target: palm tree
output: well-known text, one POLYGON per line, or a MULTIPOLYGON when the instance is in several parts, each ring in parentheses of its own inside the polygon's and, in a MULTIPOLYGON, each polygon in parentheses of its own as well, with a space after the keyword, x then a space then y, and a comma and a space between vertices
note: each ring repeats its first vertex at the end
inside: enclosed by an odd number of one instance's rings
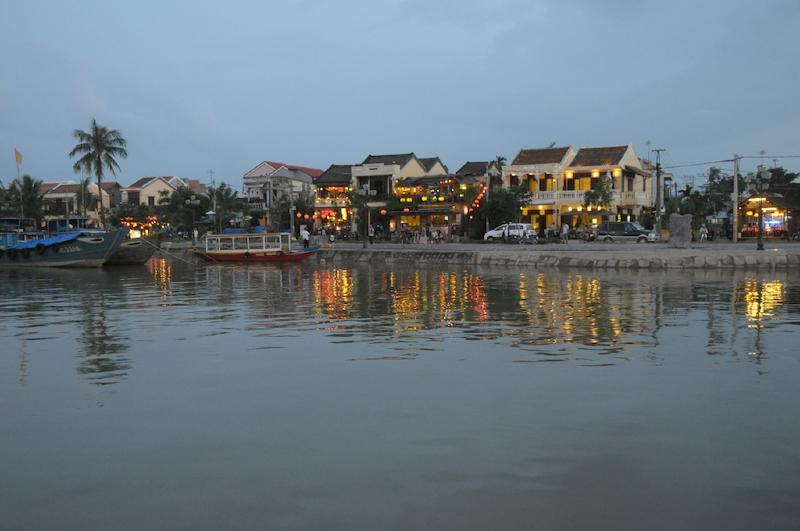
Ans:
POLYGON ((41 192, 41 187, 42 181, 34 179, 29 175, 25 174, 20 178, 15 179, 11 184, 8 191, 8 195, 14 208, 20 212, 20 217, 24 218, 26 215, 37 220, 37 225, 41 215, 42 201, 43 195, 41 192))
POLYGON ((116 171, 120 169, 116 157, 127 158, 126 141, 118 130, 98 125, 95 119, 92 119, 90 132, 74 129, 73 136, 79 141, 69 154, 70 157, 81 156, 73 165, 73 170, 77 173, 84 171, 89 174, 94 174, 97 180, 101 223, 103 223, 102 206, 102 182, 105 169, 110 171, 112 175, 116 175, 116 171))

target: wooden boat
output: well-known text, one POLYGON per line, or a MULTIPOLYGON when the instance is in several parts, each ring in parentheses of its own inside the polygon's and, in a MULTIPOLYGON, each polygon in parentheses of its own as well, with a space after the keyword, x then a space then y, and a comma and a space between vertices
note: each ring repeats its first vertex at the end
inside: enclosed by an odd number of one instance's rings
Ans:
POLYGON ((16 243, 0 250, 0 266, 25 267, 101 267, 119 247, 128 233, 128 229, 116 229, 109 231, 87 233, 81 232, 75 232, 55 235, 50 237, 16 243))
POLYGON ((104 266, 121 265, 143 265, 148 261, 159 247, 157 240, 152 240, 148 238, 139 238, 137 239, 127 240, 121 243, 119 247, 109 258, 105 263, 104 266))
POLYGON ((203 246, 194 249, 195 254, 206 260, 216 262, 294 262, 303 260, 316 252, 319 247, 305 248, 293 248, 291 234, 287 233, 268 234, 262 233, 248 233, 244 234, 210 234, 205 236, 203 246))

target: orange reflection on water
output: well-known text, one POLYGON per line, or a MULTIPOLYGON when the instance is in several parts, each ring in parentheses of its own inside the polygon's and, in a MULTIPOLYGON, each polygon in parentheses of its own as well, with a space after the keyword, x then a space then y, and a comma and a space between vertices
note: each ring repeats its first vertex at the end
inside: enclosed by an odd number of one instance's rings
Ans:
POLYGON ((156 285, 161 293, 162 297, 166 297, 171 295, 171 282, 173 273, 173 269, 169 262, 164 258, 153 258, 145 264, 148 270, 152 276, 156 285))
POLYGON ((326 314, 330 317, 336 319, 346 318, 351 309, 354 284, 352 271, 348 269, 334 268, 317 270, 312 273, 313 293, 317 310, 326 314))
POLYGON ((779 280, 764 280, 760 281, 753 278, 748 278, 744 285, 745 311, 747 319, 752 322, 757 322, 767 318, 771 318, 775 316, 775 309, 784 303, 784 298, 785 286, 783 281, 779 280))

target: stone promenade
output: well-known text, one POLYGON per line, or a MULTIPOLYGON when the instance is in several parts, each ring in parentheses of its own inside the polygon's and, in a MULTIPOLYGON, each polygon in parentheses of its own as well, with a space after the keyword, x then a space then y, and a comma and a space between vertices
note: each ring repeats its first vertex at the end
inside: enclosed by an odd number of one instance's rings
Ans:
POLYGON ((731 269, 800 270, 800 243, 766 242, 764 251, 756 251, 756 242, 698 244, 686 249, 669 248, 665 243, 640 244, 594 243, 571 241, 567 244, 526 245, 512 244, 450 244, 424 245, 376 244, 363 249, 360 242, 338 242, 330 249, 322 249, 317 254, 317 260, 337 262, 350 262, 426 264, 453 264, 548 268, 633 269, 731 269))

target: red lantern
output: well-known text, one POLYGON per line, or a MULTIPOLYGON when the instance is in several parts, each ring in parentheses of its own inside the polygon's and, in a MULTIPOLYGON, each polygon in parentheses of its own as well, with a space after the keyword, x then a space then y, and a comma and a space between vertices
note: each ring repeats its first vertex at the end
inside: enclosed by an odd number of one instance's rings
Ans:
POLYGON ((386 209, 382 209, 381 208, 380 213, 382 216, 386 216, 388 212, 386 209))
POLYGON ((310 218, 309 214, 304 214, 304 216, 303 216, 305 220, 309 220, 310 218))
POLYGON ((410 212, 410 209, 406 208, 405 209, 404 207, 403 212, 410 212))

